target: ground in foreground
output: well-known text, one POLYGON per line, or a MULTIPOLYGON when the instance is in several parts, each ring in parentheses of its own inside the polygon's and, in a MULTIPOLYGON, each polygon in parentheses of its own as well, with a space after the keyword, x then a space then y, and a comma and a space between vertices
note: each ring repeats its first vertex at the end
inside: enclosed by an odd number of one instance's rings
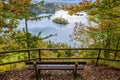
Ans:
MULTIPOLYGON (((79 69, 78 73, 78 77, 77 75, 76 80, 120 80, 120 70, 118 69, 113 68, 111 67, 99 65, 100 66, 90 65, 86 65, 84 70, 80 71, 79 69)), ((33 70, 23 69, 22 70, 18 70, 3 72, 5 73, 0 73, 0 80, 35 80, 35 75, 33 70)), ((74 80, 73 78, 72 71, 60 70, 54 70, 48 71, 50 70, 45 70, 40 73, 42 73, 41 78, 41 80, 74 80)))

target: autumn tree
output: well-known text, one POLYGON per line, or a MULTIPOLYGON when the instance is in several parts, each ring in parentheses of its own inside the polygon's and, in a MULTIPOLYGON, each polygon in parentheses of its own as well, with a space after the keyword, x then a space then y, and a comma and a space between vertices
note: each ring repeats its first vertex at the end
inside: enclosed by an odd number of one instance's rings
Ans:
POLYGON ((31 0, 4 0, 0 1, 0 27, 5 27, 9 28, 16 27, 17 26, 19 22, 18 23, 18 19, 22 19, 26 17, 29 17, 30 15, 30 11, 31 13, 30 8, 30 7, 32 4, 31 0))
MULTIPOLYGON (((99 47, 106 48, 119 49, 120 47, 120 35, 119 37, 120 33, 120 0, 97 0, 94 2, 93 2, 90 0, 84 0, 84 1, 79 3, 79 5, 70 7, 66 7, 67 11, 68 9, 70 14, 74 14, 78 12, 83 11, 87 13, 88 14, 88 18, 90 25, 85 26, 82 32, 82 29, 79 29, 83 27, 83 23, 82 25, 76 25, 74 33, 75 33, 74 35, 73 33, 74 39, 80 40, 82 39, 82 41, 90 42, 88 46, 89 47, 99 47), (85 37, 85 38, 81 38, 81 37, 85 37), (91 24, 92 23, 94 24, 91 24)), ((104 56, 105 58, 109 58, 109 51, 105 51, 105 55, 104 56)))

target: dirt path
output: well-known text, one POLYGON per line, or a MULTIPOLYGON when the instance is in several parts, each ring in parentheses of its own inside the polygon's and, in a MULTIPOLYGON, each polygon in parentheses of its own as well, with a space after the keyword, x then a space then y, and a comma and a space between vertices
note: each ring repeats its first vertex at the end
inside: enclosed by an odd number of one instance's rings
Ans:
MULTIPOLYGON (((90 65, 86 65, 84 70, 80 71, 78 71, 78 75, 76 79, 77 80, 120 80, 120 70, 116 69, 106 66, 100 66, 90 65)), ((0 80, 35 80, 35 75, 33 70, 21 69, 23 70, 20 70, 8 71, 4 73, 0 73, 0 80)), ((45 70, 41 72, 42 76, 41 74, 41 80, 74 80, 73 78, 72 71, 60 70, 45 70)))

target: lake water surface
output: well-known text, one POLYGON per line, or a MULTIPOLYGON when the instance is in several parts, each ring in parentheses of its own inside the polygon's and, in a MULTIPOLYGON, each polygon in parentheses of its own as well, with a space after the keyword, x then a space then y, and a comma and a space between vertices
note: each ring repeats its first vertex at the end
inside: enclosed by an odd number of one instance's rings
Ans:
MULTIPOLYGON (((73 46, 77 46, 79 45, 78 42, 74 41, 71 41, 71 38, 69 37, 71 33, 72 35, 74 27, 76 25, 73 25, 77 22, 82 22, 86 24, 88 23, 86 22, 88 22, 86 17, 88 16, 83 12, 82 11, 83 16, 74 16, 76 15, 70 16, 67 11, 61 10, 57 11, 56 11, 54 15, 53 13, 50 19, 45 18, 40 21, 35 22, 37 21, 28 21, 28 31, 33 34, 35 34, 41 31, 42 32, 41 36, 43 37, 48 35, 51 34, 57 34, 57 36, 49 37, 51 38, 46 39, 46 41, 50 40, 56 42, 54 43, 60 42, 65 43, 73 47, 73 46), (53 23, 52 20, 57 17, 62 17, 68 20, 69 22, 69 24, 65 25, 53 23)), ((25 28, 24 21, 23 19, 20 23, 19 27, 17 28, 20 29, 25 28)), ((45 15, 49 15, 47 14, 42 14, 40 15, 39 16, 45 15)))

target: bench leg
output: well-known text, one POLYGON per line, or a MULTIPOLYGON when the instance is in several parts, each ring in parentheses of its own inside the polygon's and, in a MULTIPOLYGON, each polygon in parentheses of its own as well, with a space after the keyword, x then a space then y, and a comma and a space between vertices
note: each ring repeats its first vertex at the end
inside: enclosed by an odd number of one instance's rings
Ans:
POLYGON ((36 76, 36 80, 41 80, 39 78, 39 74, 36 62, 32 63, 34 64, 34 68, 36 76))
POLYGON ((38 68, 39 78, 41 80, 41 70, 39 69, 38 68))
POLYGON ((73 71, 73 80, 76 80, 76 76, 77 77, 74 70, 73 71))
POLYGON ((75 62, 74 73, 75 78, 77 75, 77 70, 78 64, 76 63, 75 62))
POLYGON ((73 73, 74 75, 73 76, 74 80, 76 80, 77 74, 77 68, 78 64, 76 62, 75 65, 73 73))

